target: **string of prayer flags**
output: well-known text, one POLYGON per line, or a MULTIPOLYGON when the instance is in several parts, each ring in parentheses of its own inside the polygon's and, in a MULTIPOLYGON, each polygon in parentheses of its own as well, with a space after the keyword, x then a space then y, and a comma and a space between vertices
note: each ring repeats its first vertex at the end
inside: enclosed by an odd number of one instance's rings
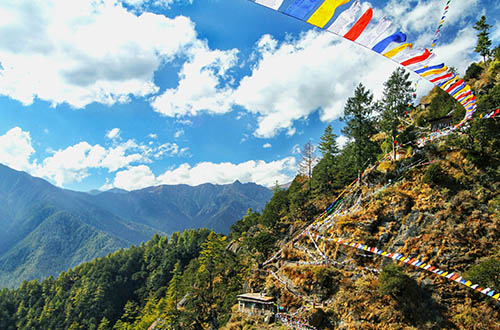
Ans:
POLYGON ((295 0, 291 1, 277 0, 249 0, 264 6, 313 25, 344 38, 380 54, 393 61, 418 74, 423 78, 440 87, 460 102, 466 111, 465 118, 454 128, 459 128, 467 121, 471 119, 477 107, 475 97, 468 97, 459 99, 465 91, 473 95, 472 90, 444 64, 428 66, 436 56, 432 51, 437 41, 446 18, 451 0, 447 2, 433 41, 431 49, 414 47, 412 43, 407 42, 407 35, 399 30, 395 32, 391 29, 393 23, 384 16, 378 19, 374 17, 374 12, 369 2, 363 3, 359 0, 295 0), (368 8, 363 13, 361 8, 368 8))
POLYGON ((422 269, 432 273, 463 285, 469 288, 492 298, 496 300, 500 301, 500 293, 490 288, 486 288, 471 282, 465 279, 457 273, 445 271, 415 258, 411 258, 398 253, 389 253, 374 247, 369 246, 354 242, 350 242, 339 238, 329 238, 315 233, 311 233, 316 239, 320 239, 341 245, 371 253, 375 255, 381 256, 408 264, 416 268, 422 269))
POLYGON ((444 24, 449 8, 449 6, 451 2, 451 0, 448 0, 444 9, 443 14, 441 18, 437 29, 436 30, 433 42, 432 42, 430 51, 432 52, 434 48, 435 47, 441 33, 441 30, 444 24))
POLYGON ((496 116, 500 114, 500 108, 499 108, 494 111, 484 116, 484 118, 489 119, 495 118, 496 116))

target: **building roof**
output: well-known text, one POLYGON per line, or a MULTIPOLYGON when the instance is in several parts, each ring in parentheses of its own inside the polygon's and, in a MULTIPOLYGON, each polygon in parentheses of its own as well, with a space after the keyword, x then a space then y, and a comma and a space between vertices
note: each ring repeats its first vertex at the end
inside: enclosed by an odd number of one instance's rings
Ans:
POLYGON ((265 296, 260 293, 246 293, 237 296, 239 300, 254 301, 262 303, 269 303, 273 302, 275 298, 273 297, 265 296))
POLYGON ((429 123, 433 123, 437 122, 448 121, 453 120, 453 116, 452 115, 448 115, 446 116, 445 116, 433 119, 428 120, 429 123))

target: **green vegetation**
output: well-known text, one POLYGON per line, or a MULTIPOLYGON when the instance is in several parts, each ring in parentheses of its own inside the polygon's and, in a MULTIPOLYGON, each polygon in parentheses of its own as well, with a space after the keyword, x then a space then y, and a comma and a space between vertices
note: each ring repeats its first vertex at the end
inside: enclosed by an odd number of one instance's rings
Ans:
POLYGON ((261 210, 272 196, 272 192, 265 187, 250 183, 246 184, 216 185, 208 184, 192 187, 186 185, 153 187, 142 190, 122 193, 107 192, 96 195, 74 192, 58 188, 45 181, 0 165, 0 220, 2 227, 0 231, 0 287, 18 287, 24 280, 43 279, 49 276, 56 276, 63 271, 87 261, 103 256, 123 248, 149 240, 156 233, 170 233, 188 228, 208 227, 218 232, 228 233, 231 224, 245 214, 248 208, 261 210))
POLYGON ((373 94, 360 83, 354 92, 354 96, 349 98, 344 109, 344 116, 340 119, 347 124, 342 131, 346 137, 351 139, 349 151, 354 162, 354 170, 357 176, 365 169, 369 162, 374 161, 379 147, 370 139, 375 133, 375 122, 372 115, 374 110, 373 101, 373 94))
POLYGON ((434 163, 436 164, 431 164, 427 169, 424 176, 423 182, 432 185, 437 185, 444 182, 445 180, 446 175, 441 166, 439 163, 434 163))
POLYGON ((468 269, 464 276, 466 278, 472 282, 482 285, 485 289, 487 287, 494 288, 500 288, 500 260, 493 258, 486 258, 468 269))
MULTIPOLYGON (((385 85, 384 97, 379 106, 381 113, 375 114, 372 93, 360 84, 347 102, 343 119, 346 124, 343 133, 351 140, 341 151, 335 143, 336 137, 331 127, 326 127, 318 147, 322 157, 312 171, 297 176, 287 190, 277 188, 262 212, 249 211, 232 225, 228 237, 206 229, 189 230, 166 237, 156 235, 149 242, 99 258, 42 281, 25 282, 16 290, 0 290, 0 329, 148 329, 153 324, 159 329, 280 329, 279 325, 263 325, 259 319, 238 313, 235 307, 237 293, 254 291, 276 296, 281 306, 291 313, 301 309, 319 329, 347 328, 352 329, 499 329, 499 314, 488 297, 410 266, 399 266, 381 258, 343 246, 318 240, 318 246, 331 262, 327 265, 298 265, 296 261, 311 260, 309 253, 318 253, 309 238, 300 237, 292 244, 285 245, 317 217, 347 185, 357 178, 362 178, 342 200, 346 207, 362 205, 347 215, 337 218, 325 235, 359 242, 421 260, 454 272, 462 272, 465 279, 500 290, 498 247, 500 236, 500 125, 498 119, 473 121, 469 129, 421 148, 413 144, 404 149, 405 159, 383 161, 367 175, 359 176, 367 164, 381 158, 389 151, 395 152, 393 140, 403 143, 412 140, 416 130, 415 120, 421 120, 424 126, 436 115, 416 107, 407 115, 412 89, 405 72, 396 70, 385 85), (281 259, 263 265, 279 248, 281 259), (283 277, 278 282, 269 273, 270 268, 283 277)), ((500 82, 490 74, 495 63, 471 66, 468 72, 478 89, 479 115, 487 113, 500 103, 500 82)), ((435 90, 429 94, 428 104, 441 115, 458 111, 457 105, 435 90)), ((66 222, 69 231, 75 227, 84 240, 86 227, 77 227, 75 218, 66 222)), ((53 221, 62 220, 54 215, 53 221)))
POLYGON ((478 64, 474 63, 472 63, 467 69, 464 78, 466 80, 476 79, 480 78, 481 73, 484 71, 484 68, 478 64))
POLYGON ((57 279, 51 277, 41 282, 36 281, 24 282, 19 289, 11 291, 6 290, 0 291, 0 329, 99 329, 103 329, 116 323, 123 326, 141 316, 140 310, 150 301, 157 301, 173 290, 169 285, 170 279, 193 260, 197 258, 210 234, 207 229, 186 231, 182 234, 174 233, 170 238, 157 236, 147 243, 111 254, 62 273, 57 279))
POLYGON ((486 59, 490 56, 491 52, 490 48, 492 44, 491 40, 489 37, 489 30, 492 26, 486 23, 486 17, 483 15, 479 21, 475 23, 474 29, 479 31, 477 36, 478 40, 476 45, 475 52, 479 53, 483 58, 484 63, 486 63, 486 59))
POLYGON ((392 263, 384 267, 382 272, 379 277, 379 287, 380 293, 384 295, 388 295, 398 300, 406 299, 410 298, 414 298, 414 289, 415 285, 413 280, 404 272, 403 268, 402 268, 392 263))

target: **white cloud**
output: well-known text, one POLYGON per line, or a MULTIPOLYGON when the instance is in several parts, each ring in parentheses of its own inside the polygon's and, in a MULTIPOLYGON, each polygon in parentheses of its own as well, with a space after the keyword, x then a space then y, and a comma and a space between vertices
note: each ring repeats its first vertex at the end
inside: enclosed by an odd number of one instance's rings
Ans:
POLYGON ((249 111, 258 115, 258 126, 254 136, 268 138, 285 129, 290 135, 295 133, 293 125, 294 121, 308 117, 312 112, 319 110, 321 121, 331 121, 339 118, 343 112, 345 101, 351 94, 357 84, 361 81, 377 95, 381 94, 384 82, 397 65, 378 56, 372 52, 327 33, 311 30, 296 40, 288 40, 280 44, 269 35, 264 35, 257 44, 255 56, 258 60, 252 71, 251 75, 243 78, 235 93, 235 102, 243 106, 249 111))
POLYGON ((0 163, 15 169, 26 171, 32 175, 45 178, 50 180, 60 187, 70 183, 79 182, 90 175, 90 169, 105 169, 112 173, 124 168, 130 169, 134 164, 139 165, 166 157, 187 156, 189 148, 180 148, 176 143, 167 142, 162 144, 154 143, 148 145, 130 140, 119 143, 115 140, 112 147, 104 147, 98 144, 92 146, 87 142, 83 141, 63 149, 46 151, 53 154, 45 158, 39 163, 31 158, 35 152, 29 132, 24 131, 17 126, 0 136, 0 163))
POLYGON ((146 165, 135 166, 131 166, 125 170, 117 172, 114 181, 105 185, 100 189, 108 189, 115 187, 128 190, 139 189, 151 186, 165 184, 180 184, 197 185, 205 183, 222 184, 229 184, 237 180, 244 183, 249 182, 253 182, 270 187, 274 185, 277 181, 280 183, 286 183, 291 181, 296 171, 296 161, 294 157, 289 157, 277 161, 267 162, 261 160, 255 161, 253 160, 237 164, 229 163, 219 163, 203 162, 193 166, 185 163, 174 169, 169 170, 156 177, 146 165))
POLYGON ((188 126, 192 126, 193 124, 193 122, 191 120, 187 119, 180 119, 176 121, 177 123, 188 126))
POLYGON ((30 133, 24 131, 19 127, 14 127, 1 136, 0 137, 0 163, 1 163, 14 169, 24 171, 31 171, 35 165, 30 162, 30 158, 35 152, 31 140, 30 133))
MULTIPOLYGON (((492 25, 491 36, 491 38, 493 42, 493 46, 496 47, 500 41, 500 21, 496 20, 492 25)), ((500 3, 498 6, 500 7, 500 3)))
POLYGON ((152 139, 157 139, 158 135, 154 133, 151 133, 147 136, 152 139))
POLYGON ((109 139, 115 139, 120 138, 120 129, 118 128, 113 128, 106 133, 106 137, 109 139))
POLYGON ((157 185, 157 181, 154 175, 148 166, 144 165, 137 166, 132 166, 125 170, 117 172, 114 179, 113 185, 109 186, 102 187, 103 190, 107 189, 114 187, 123 189, 128 190, 135 190, 151 186, 157 185))
POLYGON ((301 148, 299 144, 295 144, 292 148, 291 153, 294 154, 300 154, 301 152, 301 148))
POLYGON ((480 60, 480 58, 478 54, 474 52, 476 41, 476 32, 472 27, 468 27, 459 31, 455 39, 448 43, 442 43, 434 50, 440 57, 434 61, 435 63, 440 62, 444 62, 449 66, 453 66, 457 68, 460 75, 464 75, 465 71, 471 62, 480 60))
MULTIPOLYGON (((419 0, 415 2, 395 0, 390 0, 381 11, 384 15, 388 15, 403 32, 409 32, 418 33, 419 37, 418 40, 410 40, 422 47, 430 47, 431 43, 442 16, 444 10, 444 6, 442 0, 419 0)), ((479 0, 471 0, 469 1, 456 1, 451 4, 442 29, 445 29, 471 16, 478 16, 478 10, 479 0)))
POLYGON ((138 151, 137 144, 130 140, 113 148, 106 149, 100 145, 91 145, 86 142, 81 142, 75 145, 60 150, 54 151, 53 155, 44 159, 42 163, 32 172, 33 175, 46 178, 52 180, 56 185, 61 186, 68 183, 79 182, 89 176, 89 170, 95 168, 107 168, 109 172, 113 172, 130 164, 136 162, 143 162, 148 161, 147 157, 138 151))
POLYGON ((190 19, 181 16, 173 18, 147 13, 136 15, 124 9, 118 0, 95 1, 79 0, 51 0, 34 2, 29 0, 10 0, 0 2, 0 10, 7 18, 0 23, 0 61, 2 65, 0 72, 0 94, 6 95, 27 105, 31 104, 36 97, 50 102, 54 105, 66 102, 73 107, 81 108, 93 102, 108 104, 127 102, 130 94, 140 98, 155 93, 159 90, 154 81, 154 73, 161 65, 173 59, 196 41, 196 32, 190 19))
POLYGON ((223 87, 225 79, 228 79, 227 71, 236 65, 238 51, 235 49, 225 51, 217 50, 210 50, 206 42, 199 41, 197 45, 191 48, 187 51, 188 61, 184 63, 183 67, 179 73, 179 80, 177 88, 171 89, 167 89, 162 95, 155 97, 151 103, 154 110, 168 117, 190 116, 194 116, 203 111, 214 114, 222 114, 231 111, 232 103, 232 89, 227 86, 223 87))
POLYGON ((270 148, 273 146, 269 143, 265 143, 263 146, 263 148, 266 148, 264 149, 269 148, 270 148))
POLYGON ((129 5, 137 8, 141 8, 142 7, 146 4, 151 4, 158 7, 169 8, 171 4, 175 2, 182 3, 187 3, 192 4, 194 0, 122 0, 122 2, 129 5))
POLYGON ((53 155, 44 159, 43 162, 31 171, 33 175, 46 178, 52 180, 56 185, 61 186, 70 183, 79 182, 90 175, 90 169, 105 169, 112 173, 124 168, 130 168, 134 164, 139 164, 150 163, 154 160, 158 160, 167 157, 181 156, 187 154, 188 148, 180 148, 176 143, 152 144, 146 145, 137 143, 133 140, 129 140, 106 148, 98 144, 92 145, 86 142, 82 142, 64 149, 53 151, 53 155))
POLYGON ((179 148, 179 146, 175 143, 165 143, 156 148, 154 156, 155 159, 159 159, 164 157, 165 156, 180 156, 185 154, 188 150, 188 148, 179 148))
POLYGON ((238 180, 242 182, 253 182, 267 186, 272 186, 277 180, 281 183, 285 183, 291 181, 296 170, 296 162, 294 157, 289 157, 281 160, 266 162, 261 160, 257 161, 248 161, 240 164, 203 162, 198 164, 193 167, 186 163, 173 170, 167 171, 157 178, 160 183, 165 184, 179 184, 181 183, 193 185, 197 185, 208 182, 216 184, 227 184, 238 180))
POLYGON ((174 138, 177 139, 183 135, 184 135, 185 131, 182 129, 177 130, 174 134, 174 138))
POLYGON ((342 135, 339 135, 336 140, 337 144, 341 150, 342 149, 343 149, 349 141, 349 140, 346 136, 342 135))

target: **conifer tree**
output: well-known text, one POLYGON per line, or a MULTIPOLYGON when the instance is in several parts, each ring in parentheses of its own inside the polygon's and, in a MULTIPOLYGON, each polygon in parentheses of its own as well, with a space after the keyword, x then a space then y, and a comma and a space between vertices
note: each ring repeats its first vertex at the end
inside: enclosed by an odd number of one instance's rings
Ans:
POLYGON ((492 26, 486 23, 486 17, 483 15, 480 20, 475 23, 474 28, 475 30, 479 31, 477 35, 478 39, 475 50, 478 53, 483 57, 483 61, 486 65, 486 60, 491 54, 490 48, 493 43, 489 37, 489 30, 492 26))
POLYGON ((180 298, 182 281, 182 273, 181 268, 179 260, 175 265, 172 274, 172 278, 169 283, 167 291, 167 306, 169 310, 176 310, 178 302, 180 298))
POLYGON ((109 320, 105 317, 103 317, 99 325, 97 330, 111 330, 112 328, 109 320))
POLYGON ((381 129, 391 141, 392 147, 392 158, 395 159, 396 148, 396 144, 403 141, 396 139, 399 134, 399 130, 402 124, 401 118, 402 118, 407 110, 409 104, 412 100, 413 89, 409 77, 410 74, 401 68, 397 68, 391 75, 388 81, 384 83, 385 88, 384 90, 383 97, 380 104, 382 109, 380 124, 381 129))
POLYGON ((374 126, 374 120, 372 116, 373 110, 373 94, 360 83, 355 90, 353 97, 348 98, 347 102, 344 109, 344 116, 340 119, 347 123, 342 132, 344 135, 352 140, 352 147, 347 149, 351 152, 354 160, 355 170, 358 175, 363 171, 368 162, 374 160, 378 149, 377 145, 371 140, 372 135, 376 133, 374 126))
POLYGON ((332 158, 338 154, 339 153, 339 149, 336 141, 337 135, 333 133, 333 131, 331 125, 328 125, 325 129, 324 134, 321 136, 320 141, 319 147, 318 147, 322 154, 323 158, 327 157, 332 158))
POLYGON ((331 192, 333 187, 332 184, 334 180, 335 174, 336 157, 339 153, 339 149, 336 141, 337 135, 333 133, 331 125, 328 125, 320 139, 320 142, 318 148, 322 154, 322 158, 315 167, 313 171, 313 186, 315 191, 319 193, 324 193, 331 192))

